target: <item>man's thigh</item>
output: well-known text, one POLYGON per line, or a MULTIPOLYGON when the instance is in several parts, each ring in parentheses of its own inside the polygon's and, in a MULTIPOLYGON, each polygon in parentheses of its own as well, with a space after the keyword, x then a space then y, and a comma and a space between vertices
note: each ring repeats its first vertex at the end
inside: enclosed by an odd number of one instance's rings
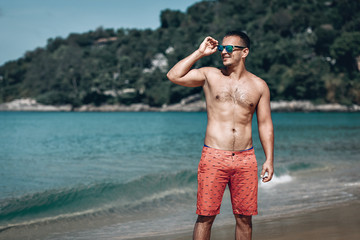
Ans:
POLYGON ((208 216, 215 215, 219 214, 220 210, 221 203, 226 186, 229 181, 229 173, 223 169, 223 161, 217 156, 203 151, 203 153, 199 164, 198 171, 198 181, 197 204, 197 209, 196 214, 201 215, 208 216))
POLYGON ((258 187, 257 164, 255 154, 249 153, 241 157, 239 154, 237 161, 236 169, 235 173, 231 176, 229 184, 229 189, 230 189, 232 205, 234 214, 249 215, 257 215, 257 203, 258 187))

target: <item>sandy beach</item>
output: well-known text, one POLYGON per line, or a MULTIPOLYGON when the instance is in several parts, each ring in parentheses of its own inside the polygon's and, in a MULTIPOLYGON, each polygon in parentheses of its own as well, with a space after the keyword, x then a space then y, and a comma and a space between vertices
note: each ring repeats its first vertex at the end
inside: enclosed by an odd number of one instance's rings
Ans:
MULTIPOLYGON (((255 216, 253 223, 253 240, 259 240, 263 239, 270 240, 301 240, 305 239, 326 240, 341 240, 345 239, 350 240, 355 240, 360 239, 360 201, 356 201, 354 202, 346 203, 329 207, 292 215, 276 217, 265 220, 257 220, 255 216)), ((221 240, 234 239, 234 226, 224 226, 222 227, 214 227, 212 233, 211 240, 221 240)), ((185 233, 162 236, 158 236, 142 238, 138 238, 137 240, 156 240, 187 240, 192 239, 192 232, 187 232, 185 233)))

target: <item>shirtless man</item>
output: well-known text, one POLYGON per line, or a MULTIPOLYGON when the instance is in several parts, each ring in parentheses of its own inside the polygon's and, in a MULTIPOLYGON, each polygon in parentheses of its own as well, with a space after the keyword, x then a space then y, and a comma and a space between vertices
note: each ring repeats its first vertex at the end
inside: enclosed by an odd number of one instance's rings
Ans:
POLYGON ((256 160, 252 143, 252 118, 256 110, 259 134, 266 160, 262 167, 261 176, 263 182, 269 182, 273 175, 273 160, 274 138, 270 107, 270 93, 266 82, 245 69, 245 59, 249 53, 250 41, 247 35, 242 32, 234 31, 226 34, 221 45, 213 37, 206 37, 197 50, 187 57, 176 64, 167 74, 168 79, 177 84, 189 87, 197 87, 202 86, 205 94, 208 120, 204 145, 198 170, 197 219, 194 229, 193 240, 210 239, 211 227, 216 216, 219 212, 222 198, 226 185, 229 185, 233 210, 236 222, 235 239, 251 239, 252 231, 252 215, 257 215, 257 189, 258 181, 256 160), (210 67, 205 67, 198 69, 191 69, 194 63, 203 57, 213 54, 219 50, 225 67, 221 69, 210 67))

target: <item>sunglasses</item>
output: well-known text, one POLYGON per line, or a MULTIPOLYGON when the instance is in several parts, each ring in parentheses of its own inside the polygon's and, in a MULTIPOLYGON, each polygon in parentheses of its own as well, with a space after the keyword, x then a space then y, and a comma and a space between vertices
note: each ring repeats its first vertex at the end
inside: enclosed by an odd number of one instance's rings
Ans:
POLYGON ((242 49, 247 48, 242 46, 226 45, 227 46, 222 45, 218 45, 217 47, 218 51, 222 52, 224 49, 225 47, 226 52, 231 53, 232 53, 235 47, 242 49))

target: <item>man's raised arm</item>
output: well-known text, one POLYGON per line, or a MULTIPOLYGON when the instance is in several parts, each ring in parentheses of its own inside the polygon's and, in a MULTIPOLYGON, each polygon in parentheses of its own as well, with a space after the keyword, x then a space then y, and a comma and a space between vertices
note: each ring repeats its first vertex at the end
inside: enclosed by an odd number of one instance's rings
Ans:
POLYGON ((201 69, 194 69, 190 70, 194 63, 203 57, 208 56, 216 52, 218 43, 218 41, 211 37, 206 37, 197 50, 187 57, 177 63, 167 74, 168 79, 176 84, 188 87, 196 87, 203 86, 205 81, 206 77, 204 73, 201 69))

